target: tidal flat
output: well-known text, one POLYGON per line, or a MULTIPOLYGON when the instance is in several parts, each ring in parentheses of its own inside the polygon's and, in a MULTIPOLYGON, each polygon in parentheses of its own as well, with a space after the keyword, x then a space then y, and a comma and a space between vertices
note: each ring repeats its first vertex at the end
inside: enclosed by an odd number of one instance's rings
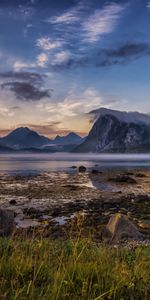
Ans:
POLYGON ((103 239, 103 231, 111 216, 116 213, 126 214, 132 222, 138 227, 139 231, 143 234, 146 241, 150 240, 150 170, 142 169, 119 170, 119 169, 110 170, 88 169, 84 172, 79 172, 78 168, 73 166, 64 172, 43 172, 35 175, 31 174, 26 175, 11 175, 3 173, 0 174, 0 205, 2 209, 8 209, 14 211, 15 217, 15 235, 20 235, 25 234, 29 235, 36 234, 41 234, 45 237, 58 238, 66 238, 70 233, 75 236, 78 226, 78 222, 82 223, 82 233, 85 237, 92 234, 94 240, 101 242, 103 239))

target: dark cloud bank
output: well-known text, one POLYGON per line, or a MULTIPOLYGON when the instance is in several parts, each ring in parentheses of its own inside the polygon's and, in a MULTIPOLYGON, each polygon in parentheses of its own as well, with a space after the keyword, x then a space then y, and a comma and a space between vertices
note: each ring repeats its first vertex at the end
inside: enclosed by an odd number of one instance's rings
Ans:
POLYGON ((79 59, 71 58, 67 61, 63 63, 54 65, 53 67, 55 71, 60 70, 69 69, 73 67, 83 67, 90 66, 103 67, 107 67, 115 65, 128 64, 128 63, 143 57, 146 56, 150 55, 150 45, 146 43, 137 43, 131 42, 124 44, 116 48, 104 49, 103 48, 96 51, 91 55, 85 54, 80 57, 79 59))
POLYGON ((51 97, 51 92, 52 90, 44 88, 44 80, 46 79, 46 75, 42 75, 37 73, 25 72, 15 72, 11 71, 9 72, 2 73, 1 72, 0 77, 3 82, 1 84, 1 88, 4 89, 12 91, 15 95, 18 100, 27 101, 38 101, 46 97, 51 97))

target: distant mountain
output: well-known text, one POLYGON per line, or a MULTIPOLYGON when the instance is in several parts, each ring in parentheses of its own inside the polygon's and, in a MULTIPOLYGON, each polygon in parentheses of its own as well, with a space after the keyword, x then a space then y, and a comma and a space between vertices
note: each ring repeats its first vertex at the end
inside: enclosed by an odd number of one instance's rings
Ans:
POLYGON ((64 136, 59 136, 59 135, 54 139, 54 143, 57 145, 67 146, 68 145, 77 145, 82 143, 83 142, 83 138, 80 137, 80 136, 73 132, 69 133, 68 135, 64 136))
POLYGON ((45 145, 48 145, 53 141, 48 138, 41 135, 40 135, 34 131, 33 131, 26 127, 21 127, 16 129, 6 136, 2 138, 0 138, 0 146, 7 147, 17 150, 32 148, 37 148, 41 147, 45 145))
POLYGON ((124 152, 150 152, 150 116, 145 114, 135 113, 130 113, 105 109, 100 109, 89 113, 96 118, 98 118, 94 124, 89 134, 83 143, 74 149, 75 152, 124 152))
POLYGON ((0 151, 3 152, 14 150, 35 151, 51 152, 62 151, 70 151, 76 146, 82 143, 84 139, 75 133, 72 132, 65 136, 58 136, 53 140, 41 135, 40 135, 34 131, 33 131, 26 127, 21 127, 16 129, 6 136, 1 138, 0 139, 0 151))

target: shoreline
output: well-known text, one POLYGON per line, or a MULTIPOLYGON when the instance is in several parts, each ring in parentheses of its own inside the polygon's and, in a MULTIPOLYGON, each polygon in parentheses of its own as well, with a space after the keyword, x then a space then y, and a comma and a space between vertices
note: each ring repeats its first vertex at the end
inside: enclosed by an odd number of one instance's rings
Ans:
POLYGON ((149 185, 150 175, 150 170, 140 169, 127 171, 123 170, 110 170, 104 171, 98 170, 94 172, 90 168, 84 173, 79 173, 77 169, 72 168, 65 172, 58 172, 42 173, 35 176, 18 176, 4 175, 0 174, 0 201, 2 209, 9 209, 15 212, 16 231, 16 235, 24 234, 24 231, 30 235, 33 232, 43 231, 44 235, 48 237, 59 238, 65 236, 71 226, 77 223, 79 215, 83 223, 83 235, 86 236, 92 232, 94 240, 102 240, 102 232, 104 228, 113 214, 117 213, 126 214, 144 235, 146 240, 150 240, 150 189, 149 185), (118 176, 125 176, 131 179, 131 182, 118 182, 118 176))

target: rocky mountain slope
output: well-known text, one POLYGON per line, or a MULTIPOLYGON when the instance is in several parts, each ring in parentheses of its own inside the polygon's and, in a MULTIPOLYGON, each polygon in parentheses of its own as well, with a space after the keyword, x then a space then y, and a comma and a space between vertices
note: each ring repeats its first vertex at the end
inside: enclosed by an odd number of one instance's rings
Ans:
POLYGON ((94 111, 90 113, 98 117, 87 137, 83 143, 74 149, 75 152, 133 152, 131 151, 138 152, 150 152, 150 116, 138 113, 130 113, 110 110, 104 109, 94 111))

